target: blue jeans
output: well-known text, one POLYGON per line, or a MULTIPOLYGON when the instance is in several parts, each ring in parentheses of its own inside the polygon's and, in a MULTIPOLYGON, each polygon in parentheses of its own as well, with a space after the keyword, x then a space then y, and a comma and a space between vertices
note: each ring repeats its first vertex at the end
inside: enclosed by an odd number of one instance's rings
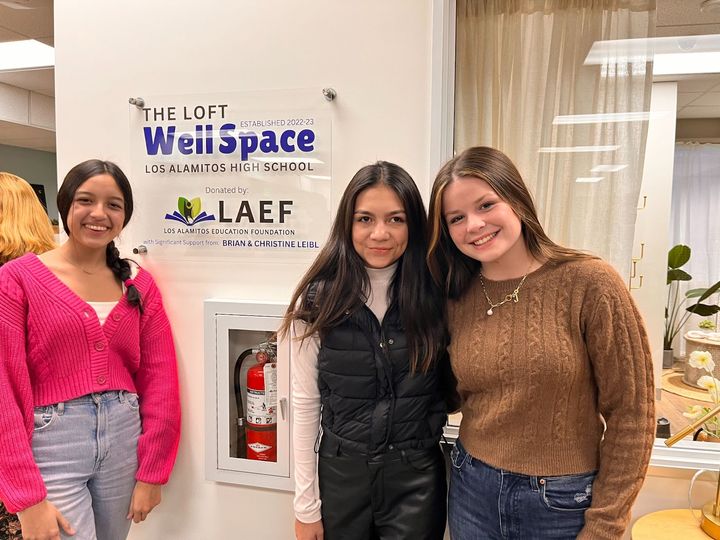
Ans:
POLYGON ((137 395, 123 391, 111 391, 87 395, 70 401, 36 408, 32 446, 34 457, 48 491, 48 500, 58 508, 78 532, 72 538, 62 534, 62 539, 83 540, 121 540, 126 538, 132 521, 126 518, 134 486, 137 467, 137 443, 141 428, 137 395))
POLYGON ((451 466, 448 508, 450 535, 452 540, 505 539, 575 539, 584 525, 584 512, 590 506, 592 498, 592 486, 596 473, 559 476, 528 476, 494 468, 469 455, 458 439, 451 453, 451 466))

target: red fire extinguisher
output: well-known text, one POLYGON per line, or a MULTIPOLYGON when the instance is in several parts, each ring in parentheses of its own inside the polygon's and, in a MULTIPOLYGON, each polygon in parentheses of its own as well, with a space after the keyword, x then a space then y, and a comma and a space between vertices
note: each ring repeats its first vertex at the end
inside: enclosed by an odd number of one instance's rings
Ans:
POLYGON ((247 448, 246 455, 247 459, 277 462, 277 379, 276 344, 269 342, 261 345, 255 355, 257 363, 247 371, 247 412, 245 430, 247 448))

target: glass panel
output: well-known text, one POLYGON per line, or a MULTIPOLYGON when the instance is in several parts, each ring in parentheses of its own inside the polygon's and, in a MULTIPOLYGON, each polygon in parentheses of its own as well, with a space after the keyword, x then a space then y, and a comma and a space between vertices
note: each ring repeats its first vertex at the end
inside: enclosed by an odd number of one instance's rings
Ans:
POLYGON ((173 96, 147 96, 143 108, 130 108, 130 126, 133 175, 133 188, 137 194, 136 224, 131 230, 133 246, 144 246, 151 254, 172 258, 242 257, 243 261, 309 261, 315 257, 329 230, 331 212, 331 108, 318 90, 305 90, 225 93, 173 96))
POLYGON ((230 340, 229 379, 231 383, 230 393, 234 399, 229 400, 229 453, 230 457, 261 461, 277 462, 277 425, 278 403, 277 380, 277 344, 273 333, 241 330, 230 330, 230 340), (242 351, 233 359, 237 350, 242 351))
POLYGON ((532 194, 544 229, 553 240, 569 247, 588 250, 611 262, 624 277, 629 275, 636 208, 640 189, 652 79, 648 55, 601 47, 604 43, 650 36, 655 21, 651 2, 640 2, 631 7, 616 3, 520 2, 457 0, 455 115, 455 151, 482 144, 500 149, 515 162, 532 194))
MULTIPOLYGON (((508 3, 497 0, 457 0, 455 114, 454 140, 456 152, 475 145, 497 146, 515 161, 533 194, 543 226, 553 240, 571 247, 588 250, 611 262, 625 278, 648 325, 656 367, 656 386, 662 389, 655 408, 661 434, 668 419, 673 435, 691 422, 684 414, 705 410, 720 401, 710 379, 699 385, 699 378, 720 372, 688 364, 691 351, 709 352, 720 367, 720 350, 712 338, 718 335, 717 315, 692 316, 676 335, 674 356, 660 368, 667 249, 676 244, 687 244, 693 249, 692 263, 685 267, 694 280, 681 284, 680 297, 689 289, 711 286, 720 278, 718 238, 715 220, 720 162, 691 162, 691 152, 710 154, 720 147, 720 80, 715 62, 720 53, 720 40, 717 35, 671 36, 673 28, 662 28, 666 37, 654 37, 656 17, 652 1, 630 4, 597 2, 583 6, 561 2, 508 3), (672 110, 651 107, 651 84, 677 80, 677 126, 674 96, 672 110), (671 182, 659 179, 673 169, 672 160, 665 166, 676 127, 678 140, 687 144, 676 148, 669 243, 666 247, 668 223, 667 207, 671 182), (652 123, 662 123, 663 144, 650 140, 648 132, 652 123), (697 327, 704 318, 706 328, 697 327)), ((702 303, 717 305, 717 294, 702 303)), ((689 13, 702 19, 707 15, 692 9, 689 13)), ((452 426, 460 423, 455 415, 448 422, 452 426)), ((712 445, 690 444, 702 449, 712 445)))

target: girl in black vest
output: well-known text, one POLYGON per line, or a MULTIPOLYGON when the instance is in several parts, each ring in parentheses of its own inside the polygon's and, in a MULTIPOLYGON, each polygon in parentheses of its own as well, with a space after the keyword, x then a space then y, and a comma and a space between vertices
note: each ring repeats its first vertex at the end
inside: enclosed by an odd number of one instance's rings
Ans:
POLYGON ((445 332, 442 301, 426 267, 426 213, 416 185, 406 171, 392 163, 380 162, 359 169, 345 190, 328 241, 296 289, 282 329, 292 337, 293 437, 296 490, 295 503, 297 540, 442 539, 446 515, 446 486, 444 460, 438 443, 447 414, 440 388, 444 373, 445 332))

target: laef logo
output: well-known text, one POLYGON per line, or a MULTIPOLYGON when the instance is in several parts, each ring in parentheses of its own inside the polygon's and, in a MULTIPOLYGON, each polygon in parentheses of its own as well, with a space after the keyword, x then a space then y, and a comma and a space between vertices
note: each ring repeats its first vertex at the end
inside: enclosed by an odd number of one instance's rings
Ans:
POLYGON ((189 226, 206 221, 213 221, 216 219, 214 215, 201 211, 201 200, 199 197, 189 200, 184 197, 178 197, 178 210, 176 210, 171 214, 166 214, 165 219, 177 221, 189 226))

